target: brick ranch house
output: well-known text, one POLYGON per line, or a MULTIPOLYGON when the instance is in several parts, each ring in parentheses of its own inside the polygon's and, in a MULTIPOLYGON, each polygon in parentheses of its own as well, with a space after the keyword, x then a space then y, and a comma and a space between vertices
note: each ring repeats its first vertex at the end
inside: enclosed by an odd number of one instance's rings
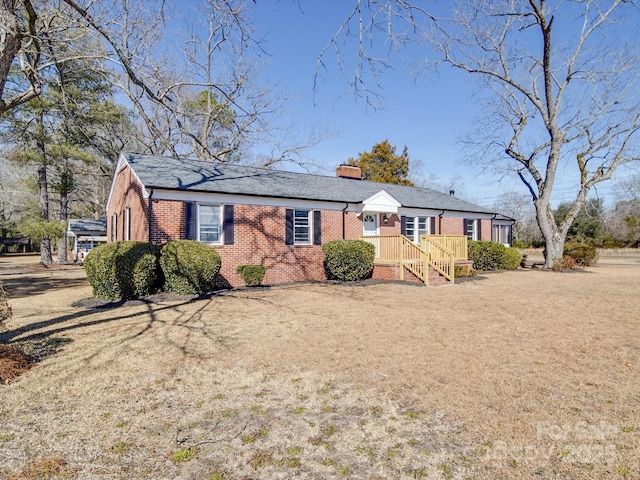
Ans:
MULTIPOLYGON (((222 258, 221 285, 240 286, 243 282, 236 270, 238 264, 262 264, 267 267, 264 283, 271 284, 310 280, 325 280, 321 244, 338 239, 402 238, 406 242, 419 244, 421 235, 456 235, 465 238, 510 242, 512 219, 460 199, 430 189, 386 184, 361 180, 360 168, 343 165, 338 167, 336 177, 296 173, 231 164, 221 164, 149 155, 122 153, 119 159, 107 203, 107 241, 126 240, 146 241, 157 244, 176 239, 193 239, 212 245, 222 258)), ((402 266, 377 262, 373 277, 391 279, 404 278, 402 266)))

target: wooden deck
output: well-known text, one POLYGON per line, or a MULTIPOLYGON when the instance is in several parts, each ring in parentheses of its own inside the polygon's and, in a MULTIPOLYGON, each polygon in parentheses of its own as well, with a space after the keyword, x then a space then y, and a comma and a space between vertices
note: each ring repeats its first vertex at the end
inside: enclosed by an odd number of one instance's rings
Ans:
POLYGON ((467 255, 467 236, 421 235, 420 240, 420 245, 415 244, 404 235, 383 235, 381 236, 363 236, 362 240, 372 243, 376 248, 376 256, 374 262, 380 264, 394 264, 399 266, 399 279, 404 280, 407 272, 413 275, 426 285, 437 283, 434 279, 441 275, 447 282, 455 283, 455 269, 456 263, 468 262, 467 255), (432 274, 437 271, 437 275, 432 274))

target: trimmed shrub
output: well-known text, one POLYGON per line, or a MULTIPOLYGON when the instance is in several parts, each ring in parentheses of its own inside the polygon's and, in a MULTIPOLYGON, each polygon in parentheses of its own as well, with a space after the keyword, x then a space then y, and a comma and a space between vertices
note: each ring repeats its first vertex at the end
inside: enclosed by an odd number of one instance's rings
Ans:
POLYGON ((502 257, 502 264, 501 268, 509 270, 516 270, 520 265, 522 259, 522 255, 518 249, 511 247, 506 249, 502 257))
POLYGON ((506 247, 499 243, 482 240, 480 241, 468 241, 468 258, 473 261, 474 268, 481 271, 494 270, 502 268, 504 251, 506 251, 506 247))
POLYGON ((238 265, 236 269, 241 276, 245 282, 246 286, 257 286, 261 285, 263 279, 266 272, 266 267, 262 265, 252 264, 244 264, 242 265, 238 265))
POLYGON ((217 251, 212 247, 200 242, 189 240, 168 241, 160 250, 160 264, 165 281, 165 289, 183 295, 198 295, 213 291, 216 285, 221 265, 221 258, 217 251))
POLYGON ((574 259, 578 265, 587 266, 595 265, 599 258, 599 256, 596 248, 588 244, 576 242, 565 243, 563 254, 564 257, 570 257, 574 259))
POLYGON ((112 300, 130 299, 150 295, 157 290, 159 274, 155 247, 145 242, 131 241, 120 241, 101 245, 91 250, 85 258, 84 265, 88 280, 93 289, 94 296, 112 300))
POLYGON ((236 269, 241 276, 245 282, 246 286, 257 286, 261 285, 263 279, 266 272, 266 267, 262 265, 250 264, 244 265, 238 265, 236 269))
POLYGON ((511 270, 517 269, 520 264, 522 257, 521 253, 515 248, 508 248, 498 242, 484 241, 468 241, 468 258, 474 262, 474 268, 483 271, 504 269, 511 270))
POLYGON ((454 266, 454 278, 471 277, 475 277, 477 273, 475 269, 471 268, 469 265, 456 265, 458 266, 454 266))
POLYGON ((343 281, 356 281, 368 278, 372 275, 375 256, 375 245, 361 240, 336 240, 326 243, 321 247, 325 255, 324 263, 325 273, 328 279, 343 281))

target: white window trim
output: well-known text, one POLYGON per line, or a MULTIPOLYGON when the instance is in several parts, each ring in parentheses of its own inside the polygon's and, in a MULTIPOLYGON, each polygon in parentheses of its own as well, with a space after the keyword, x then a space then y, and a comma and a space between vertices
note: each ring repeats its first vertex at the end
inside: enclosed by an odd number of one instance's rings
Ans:
POLYGON ((124 211, 124 232, 123 236, 125 241, 131 240, 131 209, 130 207, 126 207, 124 211))
POLYGON ((201 203, 197 202, 196 228, 197 240, 208 245, 222 245, 223 243, 224 226, 223 213, 223 205, 214 203, 201 203), (201 239, 201 207, 217 207, 218 211, 218 216, 219 222, 218 224, 219 228, 218 241, 208 242, 201 239))
POLYGON ((492 241, 499 243, 501 243, 506 246, 510 246, 509 240, 511 232, 512 225, 508 224, 494 224, 492 231, 492 241), (500 237, 504 231, 504 238, 500 237))
POLYGON ((111 219, 111 241, 117 241, 118 216, 117 213, 113 213, 111 219))
POLYGON ((421 216, 405 216, 407 224, 406 235, 413 243, 418 244, 420 243, 420 236, 425 234, 427 235, 433 233, 430 231, 431 227, 431 216, 419 215, 421 216), (413 222, 413 235, 408 235, 408 229, 409 221, 413 222), (423 219, 425 223, 425 229, 419 229, 420 219, 423 219))
POLYGON ((293 245, 313 245, 313 234, 314 230, 313 221, 313 210, 302 208, 293 209, 293 226, 292 224, 293 232, 293 245), (296 219, 304 217, 297 217, 296 212, 307 212, 307 226, 308 230, 307 235, 307 239, 304 241, 300 241, 296 239, 296 219))
POLYGON ((477 230, 477 225, 478 219, 468 219, 465 223, 465 236, 466 234, 468 240, 471 241, 476 241, 478 240, 477 236, 478 228, 477 230), (469 225, 471 225, 471 235, 469 232, 469 225))

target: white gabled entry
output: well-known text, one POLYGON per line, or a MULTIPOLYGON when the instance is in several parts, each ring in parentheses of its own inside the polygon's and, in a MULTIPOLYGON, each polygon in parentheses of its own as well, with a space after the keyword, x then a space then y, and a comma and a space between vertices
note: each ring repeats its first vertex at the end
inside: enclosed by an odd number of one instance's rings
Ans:
POLYGON ((363 236, 372 236, 380 234, 379 225, 380 214, 394 214, 398 212, 398 208, 402 205, 398 201, 385 191, 381 190, 365 200, 358 206, 358 210, 362 213, 363 225, 363 236))
POLYGON ((358 206, 361 212, 368 212, 387 213, 389 214, 398 212, 398 208, 402 205, 398 201, 385 191, 381 190, 365 200, 358 206))

